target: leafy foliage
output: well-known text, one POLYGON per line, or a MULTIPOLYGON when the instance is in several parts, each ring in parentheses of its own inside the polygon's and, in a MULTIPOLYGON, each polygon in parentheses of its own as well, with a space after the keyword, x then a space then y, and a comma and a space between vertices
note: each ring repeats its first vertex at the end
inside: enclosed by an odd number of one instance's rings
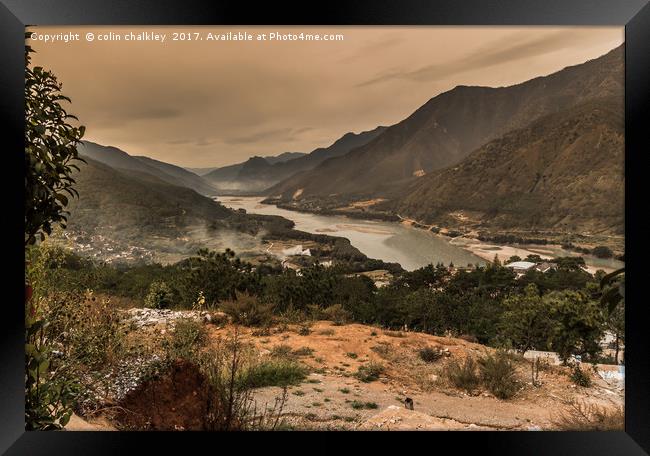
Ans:
POLYGON ((32 48, 26 45, 25 52, 25 185, 25 244, 33 244, 51 234, 54 224, 58 223, 64 226, 67 219, 65 209, 69 198, 77 195, 73 186, 75 182, 72 176, 73 170, 79 170, 74 161, 83 161, 78 157, 77 147, 85 131, 85 126, 76 127, 67 122, 71 119, 77 119, 63 108, 62 102, 70 102, 69 98, 62 94, 61 85, 53 73, 38 66, 30 68, 32 48))
POLYGON ((449 362, 444 371, 445 375, 452 385, 471 393, 479 387, 480 383, 480 378, 477 372, 477 365, 473 358, 467 357, 463 363, 456 360, 453 360, 449 362))
POLYGON ((507 345, 518 350, 522 354, 531 349, 543 350, 548 348, 556 326, 551 316, 551 310, 547 302, 539 293, 537 287, 533 284, 529 284, 522 295, 514 294, 504 300, 504 311, 500 322, 501 332, 500 337, 507 345))
POLYGON ((172 291, 166 283, 162 281, 151 282, 148 293, 144 301, 145 307, 156 309, 165 309, 170 307, 172 303, 172 291))
POLYGON ((586 372, 581 369, 579 364, 576 364, 572 369, 570 377, 574 384, 584 387, 590 387, 592 383, 591 377, 586 372))
POLYGON ((357 372, 355 373, 355 377, 361 381, 366 383, 378 380, 380 375, 384 372, 385 368, 382 364, 375 362, 370 362, 359 367, 357 372))
POLYGON ((513 397, 516 393, 518 389, 518 383, 516 379, 516 371, 515 367, 507 355, 502 352, 497 352, 495 355, 489 354, 482 358, 478 361, 481 380, 487 389, 498 398, 503 399, 508 399, 513 397))

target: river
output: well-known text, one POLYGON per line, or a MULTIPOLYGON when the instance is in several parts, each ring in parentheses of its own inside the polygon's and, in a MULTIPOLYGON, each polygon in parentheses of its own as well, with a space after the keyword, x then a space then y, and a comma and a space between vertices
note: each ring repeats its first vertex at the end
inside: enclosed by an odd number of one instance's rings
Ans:
POLYGON ((398 262, 405 270, 413 270, 431 264, 441 262, 447 266, 450 262, 457 266, 465 266, 469 264, 485 264, 484 260, 463 248, 450 244, 448 239, 425 230, 413 228, 401 223, 350 218, 343 216, 328 216, 292 211, 260 203, 265 198, 255 197, 219 197, 218 201, 227 207, 236 209, 243 208, 249 213, 272 215, 278 215, 293 221, 296 229, 312 233, 344 237, 350 240, 351 244, 369 257, 389 262, 398 262))
MULTIPOLYGON (((236 209, 243 208, 249 213, 277 215, 294 221, 296 229, 307 232, 344 237, 350 240, 351 244, 369 257, 399 263, 407 270, 413 270, 431 264, 441 262, 446 265, 452 263, 457 266, 465 266, 469 264, 484 264, 498 254, 500 261, 506 261, 511 255, 517 255, 523 258, 532 253, 537 254, 544 258, 581 255, 575 252, 566 250, 558 246, 548 245, 500 246, 462 238, 450 239, 431 232, 395 222, 356 219, 342 216, 329 216, 298 212, 279 208, 274 205, 261 204, 262 197, 219 197, 218 201, 228 207, 236 209)), ((588 255, 583 255, 588 270, 591 274, 600 269, 609 272, 624 266, 623 262, 613 259, 601 259, 588 255)))

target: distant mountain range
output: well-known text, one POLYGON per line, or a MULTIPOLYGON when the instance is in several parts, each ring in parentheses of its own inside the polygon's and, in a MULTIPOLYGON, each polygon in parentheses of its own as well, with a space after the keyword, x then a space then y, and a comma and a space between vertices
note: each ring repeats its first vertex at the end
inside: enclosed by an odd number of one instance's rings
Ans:
POLYGON ((509 226, 598 227, 619 232, 622 228, 622 164, 623 144, 621 136, 622 120, 613 113, 623 113, 623 46, 599 58, 512 86, 497 88, 460 86, 434 97, 403 121, 387 128, 374 139, 342 156, 328 159, 309 171, 293 175, 268 190, 271 199, 297 208, 328 209, 345 206, 354 201, 379 198, 387 200, 374 208, 427 221, 449 219, 448 212, 459 210, 477 210, 482 212, 481 220, 489 219, 509 226), (607 188, 606 192, 591 193, 585 179, 607 188), (603 197, 606 208, 589 208, 589 202, 596 204, 596 195, 603 197), (552 185, 565 185, 570 182, 574 184, 568 188, 551 190, 552 185), (559 173, 560 163, 573 164, 559 173), (584 120, 576 124, 582 114, 593 122, 584 120), (461 162, 463 172, 456 170, 461 162))
POLYGON ((76 214, 102 205, 116 219, 86 217, 85 225, 99 223, 118 228, 120 218, 129 218, 150 227, 164 220, 174 220, 172 226, 192 218, 213 222, 230 211, 204 196, 232 192, 264 194, 283 207, 321 212, 358 210, 371 215, 397 215, 428 224, 494 229, 523 230, 546 228, 565 231, 623 234, 624 222, 623 46, 599 58, 512 86, 496 88, 460 86, 434 97, 400 123, 356 134, 347 133, 329 146, 307 153, 287 152, 274 157, 253 157, 242 163, 214 169, 201 176, 180 167, 142 156, 132 156, 118 148, 87 142, 79 149, 82 156, 91 159, 80 176, 86 195, 76 214), (368 204, 355 205, 350 203, 370 200, 368 204))
POLYGON ((354 148, 362 146, 381 134, 386 127, 378 127, 373 130, 359 133, 347 133, 336 141, 331 146, 316 149, 308 154, 286 153, 276 157, 252 157, 245 162, 217 169, 202 176, 214 186, 223 191, 260 192, 295 174, 312 169, 327 159, 344 155, 354 148))
POLYGON ((548 227, 567 232, 624 233, 624 138, 623 99, 619 97, 607 97, 593 100, 541 118, 529 126, 509 133, 480 147, 457 165, 430 174, 416 181, 406 194, 388 205, 394 212, 429 223, 437 222, 450 227, 475 222, 482 226, 511 229, 526 227, 548 227))
POLYGON ((203 178, 183 168, 146 157, 140 156, 132 156, 116 147, 100 145, 89 141, 83 141, 82 146, 78 149, 81 156, 103 163, 117 170, 139 171, 156 177, 163 181, 173 185, 190 188, 201 194, 211 196, 216 194, 216 189, 207 181, 203 178))

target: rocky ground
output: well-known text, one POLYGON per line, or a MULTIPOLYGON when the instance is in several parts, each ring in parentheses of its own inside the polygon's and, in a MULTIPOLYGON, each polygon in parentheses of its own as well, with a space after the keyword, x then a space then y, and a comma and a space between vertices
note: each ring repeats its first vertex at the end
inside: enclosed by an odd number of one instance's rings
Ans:
MULTIPOLYGON (((574 401, 614 408, 623 406, 624 392, 621 386, 602 378, 585 366, 594 382, 590 388, 576 387, 568 377, 568 367, 545 365, 539 372, 539 385, 532 386, 530 362, 522 359, 516 361, 519 390, 513 399, 501 400, 482 388, 470 394, 458 390, 448 384, 444 374, 446 365, 453 360, 461 360, 468 356, 480 357, 493 349, 460 339, 434 336, 412 332, 393 332, 359 324, 336 325, 328 321, 318 321, 311 325, 308 332, 302 327, 289 325, 261 331, 250 328, 239 328, 242 340, 255 346, 262 356, 269 356, 275 347, 283 345, 300 354, 299 361, 310 368, 310 375, 299 385, 289 387, 287 400, 282 413, 287 425, 295 429, 403 430, 539 430, 556 429, 558 416, 574 401), (385 368, 376 381, 362 382, 354 376, 359 367, 377 362, 385 368), (444 355, 438 361, 427 363, 420 358, 418 351, 426 347, 438 350, 444 355), (413 411, 404 407, 406 397, 413 400, 413 411)), ((133 309, 128 311, 133 337, 152 338, 173 330, 176 318, 194 318, 207 325, 210 343, 225 337, 234 329, 221 314, 193 311, 182 312, 133 309)), ((272 404, 281 391, 277 386, 257 389, 253 398, 259 405, 272 404)), ((67 428, 72 430, 94 425, 110 430, 112 425, 104 421, 82 424, 76 419, 67 428)), ((130 379, 129 390, 137 383, 137 375, 130 379)))

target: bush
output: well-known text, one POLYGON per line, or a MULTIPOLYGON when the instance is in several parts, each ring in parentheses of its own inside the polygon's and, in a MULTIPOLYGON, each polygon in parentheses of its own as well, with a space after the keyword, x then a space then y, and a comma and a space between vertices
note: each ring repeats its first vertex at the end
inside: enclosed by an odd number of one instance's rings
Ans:
POLYGON ((462 364, 455 360, 450 362, 445 369, 445 375, 452 385, 456 387, 464 390, 471 394, 480 384, 480 378, 477 372, 477 367, 475 361, 469 356, 462 364))
POLYGON ((591 378, 588 373, 582 370, 577 363, 572 369, 570 376, 573 383, 579 386, 584 387, 590 387, 592 383, 591 378))
POLYGON ((435 349, 428 347, 426 347, 419 350, 418 353, 419 357, 425 362, 430 363, 437 361, 443 357, 443 352, 439 349, 435 349))
POLYGON ((75 292, 53 292, 41 302, 47 309, 47 318, 50 322, 45 334, 53 344, 60 350, 69 365, 68 369, 98 369, 111 363, 121 356, 124 345, 124 334, 119 313, 108 299, 97 299, 92 292, 81 293, 75 292))
POLYGON ((208 387, 208 399, 204 411, 203 419, 205 430, 213 431, 248 430, 272 430, 282 426, 281 416, 284 405, 287 399, 287 389, 283 388, 281 395, 275 398, 275 404, 271 407, 265 406, 259 413, 253 397, 252 389, 256 387, 256 383, 262 383, 262 378, 254 378, 251 373, 260 373, 259 364, 246 364, 247 357, 237 331, 225 342, 220 341, 216 349, 202 355, 200 359, 201 370, 207 379, 208 387))
POLYGON ((301 324, 299 330, 298 329, 298 334, 301 336, 307 336, 311 334, 311 329, 309 324, 301 324))
POLYGON ((341 304, 336 304, 325 308, 322 312, 323 318, 327 320, 333 321, 337 325, 342 325, 347 323, 351 318, 351 313, 345 310, 341 304))
POLYGON ((486 388, 499 399, 508 399, 514 396, 518 389, 518 383, 515 377, 516 371, 514 366, 507 355, 503 353, 498 353, 494 355, 488 355, 478 361, 481 379, 486 388))
POLYGON ((376 409, 378 408, 378 404, 374 402, 363 402, 354 400, 350 404, 352 408, 357 410, 362 409, 376 409))
POLYGON ((256 297, 245 293, 237 293, 237 299, 233 301, 224 301, 220 306, 222 311, 231 316, 234 323, 238 323, 247 326, 268 326, 272 320, 273 314, 273 306, 269 304, 260 303, 256 297))
POLYGON ((278 358, 264 361, 252 366, 242 374, 239 380, 242 384, 250 388, 258 388, 270 386, 279 386, 283 387, 298 384, 306 378, 308 372, 307 368, 295 361, 285 358, 278 358))
POLYGON ((593 249, 591 253, 595 256, 599 258, 603 258, 605 259, 612 258, 614 255, 611 249, 605 246, 598 246, 593 249))
POLYGON ((624 411, 623 407, 606 408, 595 404, 587 404, 583 402, 571 401, 567 410, 563 411, 554 419, 554 423, 559 429, 567 431, 620 431, 624 430, 624 411))
POLYGON ((354 376, 361 381, 366 383, 371 382, 377 380, 384 371, 385 370, 383 365, 379 363, 374 362, 370 362, 370 363, 360 366, 354 376))
POLYGON ((145 307, 156 309, 165 309, 170 307, 172 303, 172 291, 166 283, 162 281, 151 282, 149 290, 144 302, 145 307))
POLYGON ((174 330, 171 340, 167 344, 167 355, 172 361, 179 358, 188 360, 192 358, 202 346, 204 346, 207 339, 207 330, 202 322, 188 318, 182 318, 175 321, 174 330))

